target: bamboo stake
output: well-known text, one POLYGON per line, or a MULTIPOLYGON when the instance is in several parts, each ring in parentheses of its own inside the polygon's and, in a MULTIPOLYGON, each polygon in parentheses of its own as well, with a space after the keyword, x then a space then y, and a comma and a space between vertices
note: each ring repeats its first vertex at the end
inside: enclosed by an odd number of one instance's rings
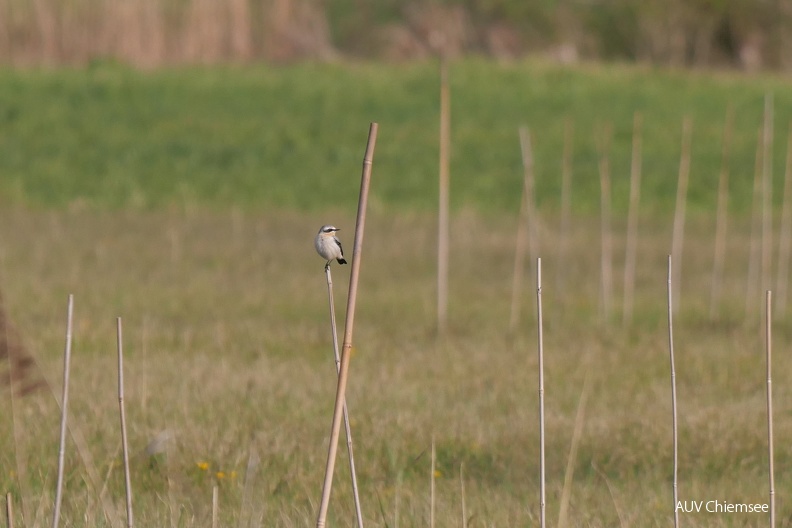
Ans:
POLYGON ((512 297, 509 328, 510 333, 515 334, 519 321, 522 292, 523 272, 526 251, 526 237, 528 251, 532 262, 536 254, 534 191, 533 162, 530 133, 528 127, 522 126, 519 131, 521 150, 524 172, 523 189, 515 249, 515 259, 513 276, 512 297))
POLYGON ((346 315, 346 320, 339 375, 332 423, 327 462, 320 506, 317 522, 317 528, 325 527, 331 489, 341 423, 341 418, 347 383, 351 349, 358 283, 360 270, 360 260, 363 240, 368 194, 378 127, 378 123, 371 123, 368 138, 363 164, 354 243, 346 315))
POLYGON ((68 298, 66 342, 64 356, 63 389, 61 403, 61 418, 58 467, 55 502, 53 514, 52 527, 57 528, 59 525, 63 483, 65 456, 65 445, 66 441, 68 408, 69 380, 72 339, 73 309, 73 296, 71 293, 68 298))
MULTIPOLYGON (((347 444, 347 448, 356 515, 357 524, 358 528, 363 528, 363 521, 354 459, 352 434, 351 429, 348 411, 347 402, 344 400, 343 409, 343 417, 347 444)), ((339 352, 336 319, 335 315, 332 277, 329 265, 325 267, 327 283, 333 347, 337 376, 340 372, 341 362, 339 352)))
POLYGON ((436 452, 435 439, 433 434, 432 438, 431 449, 431 463, 430 486, 430 528, 435 528, 435 482, 436 460, 436 452))
POLYGON ((601 198, 601 305, 603 322, 610 318, 612 291, 612 245, 611 222, 611 192, 609 152, 612 131, 609 123, 603 132, 603 136, 600 142, 600 154, 599 167, 601 198))
POLYGON ((218 524, 219 510, 219 488, 217 484, 214 484, 212 490, 212 522, 211 524, 212 528, 216 528, 220 525, 218 524))
POLYGON ((714 253, 713 271, 710 301, 710 318, 714 319, 718 314, 718 307, 720 299, 721 285, 725 260, 726 238, 728 215, 729 181, 729 164, 733 127, 734 114, 733 105, 729 103, 724 127, 722 145, 721 164, 719 176, 714 253))
MULTIPOLYGON (((111 525, 115 526, 121 523, 114 506, 101 494, 101 481, 86 441, 78 425, 74 423, 68 423, 67 430, 86 471, 87 475, 86 483, 93 489, 94 496, 98 495, 105 517, 111 525)), ((33 521, 39 515, 33 515, 24 494, 25 484, 26 466, 20 455, 21 450, 22 436, 17 436, 16 432, 20 429, 16 423, 16 414, 12 412, 12 416, 14 420, 14 438, 17 462, 17 479, 23 496, 21 497, 23 522, 33 521)), ((59 398, 55 391, 55 384, 44 376, 44 385, 45 385, 53 399, 60 406, 63 414, 63 400, 59 398)), ((67 327, 67 339, 71 339, 70 329, 67 327)), ((36 364, 38 362, 32 352, 28 351, 36 364)), ((9 395, 13 395, 13 391, 9 391, 9 395)), ((12 397, 12 411, 14 402, 12 397)))
POLYGON ((540 443, 540 524, 541 528, 545 528, 546 524, 546 500, 545 477, 545 431, 544 408, 544 379, 543 334, 542 309, 542 289, 541 258, 537 258, 536 276, 537 284, 537 316, 538 340, 539 402, 539 421, 540 443))
POLYGON ((673 259, 669 254, 668 259, 667 292, 668 300, 668 326, 669 348, 671 379, 672 423, 673 447, 673 500, 674 522, 675 528, 679 526, 679 517, 676 505, 678 504, 678 447, 677 414, 676 380, 673 339, 673 308, 672 263, 673 259))
POLYGON ((783 201, 780 231, 779 250, 776 304, 776 317, 784 318, 786 314, 790 253, 792 253, 792 126, 791 124, 788 134, 785 168, 783 201))
POLYGON ((460 462, 460 486, 461 500, 462 528, 467 528, 467 519, 466 502, 466 498, 464 480, 464 462, 460 462))
POLYGON ((575 421, 573 433, 565 474, 564 482, 562 490, 558 524, 559 528, 567 527, 568 508, 571 496, 571 488, 574 469, 578 448, 583 429, 585 413, 585 409, 588 395, 589 383, 589 371, 587 371, 579 400, 575 421))
POLYGON ((132 528, 134 525, 132 503, 132 496, 131 479, 129 465, 128 445, 124 401, 123 355, 122 319, 118 316, 117 321, 117 340, 118 362, 118 389, 119 409, 121 432, 122 448, 124 467, 126 499, 127 527, 132 528))
POLYGON ((763 130, 762 137, 762 222, 761 257, 761 278, 760 282, 762 290, 766 291, 770 288, 772 245, 772 167, 773 125, 773 98, 772 93, 767 93, 765 97, 763 130))
POLYGON ((574 124, 568 116, 565 120, 564 141, 562 155, 561 188, 561 217, 559 251, 559 257, 558 261, 563 264, 560 268, 557 277, 557 287, 561 293, 565 286, 564 275, 563 271, 567 268, 566 264, 569 253, 569 245, 571 209, 571 190, 574 124))
POLYGON ((762 129, 760 128, 757 133, 757 143, 755 159, 753 192, 752 201, 752 216, 749 252, 748 275, 746 283, 745 308, 746 317, 754 313, 752 308, 757 288, 757 283, 759 272, 758 268, 761 258, 759 241, 761 225, 761 214, 760 209, 761 205, 762 173, 762 165, 763 161, 762 154, 762 129))
POLYGON ((449 187, 450 183, 449 168, 450 146, 450 93, 448 79, 448 67, 445 57, 441 57, 440 66, 440 125, 439 172, 438 267, 437 307, 438 311, 438 335, 441 336, 445 334, 447 323, 449 252, 450 225, 449 216, 449 187))
POLYGON ((624 291, 622 320, 624 327, 632 320, 637 244, 638 220, 638 213, 640 197, 641 174, 642 138, 642 115, 635 111, 633 123, 633 135, 630 180, 630 196, 628 217, 626 251, 624 277, 624 291))
POLYGON ((769 488, 770 528, 775 528, 775 496, 774 473, 773 432, 772 380, 771 370, 772 348, 772 293, 769 289, 766 293, 766 382, 767 397, 768 445, 769 469, 769 488))
POLYGON ((14 526, 13 511, 13 507, 12 496, 10 492, 6 492, 6 528, 13 528, 14 526))
POLYGON ((681 269, 684 241, 684 233, 686 210, 686 202, 689 177, 691 154, 691 142, 692 122, 690 116, 685 116, 683 120, 681 149, 679 170, 672 239, 672 249, 671 254, 674 261, 674 268, 676 272, 676 280, 674 284, 674 297, 677 302, 674 306, 675 313, 678 310, 681 284, 681 269))

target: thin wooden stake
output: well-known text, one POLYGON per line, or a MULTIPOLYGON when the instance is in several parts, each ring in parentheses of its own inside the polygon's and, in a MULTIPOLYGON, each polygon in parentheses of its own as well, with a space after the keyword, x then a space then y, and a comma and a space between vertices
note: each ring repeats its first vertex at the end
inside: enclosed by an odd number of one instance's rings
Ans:
POLYGON ((212 528, 216 528, 220 525, 218 523, 219 515, 219 488, 217 484, 214 484, 212 490, 212 528))
POLYGON ((438 323, 438 335, 441 336, 445 334, 447 323, 449 252, 450 225, 449 216, 449 187, 450 183, 449 168, 450 146, 450 94, 448 78, 448 66, 445 57, 441 57, 440 66, 440 120, 439 183, 438 236, 438 280, 437 295, 438 323))
POLYGON ((687 193, 689 178, 691 154, 691 143, 692 121, 688 115, 683 120, 680 162, 673 228, 671 254, 674 260, 674 267, 676 274, 676 280, 674 284, 674 297, 677 302, 673 310, 678 311, 681 283, 681 268, 683 251, 687 193))
POLYGON ((770 528, 775 528, 775 495, 774 472, 773 431, 772 381, 771 361, 772 357, 772 293, 769 289, 766 293, 766 384, 767 396, 768 446, 769 468, 769 488, 770 528))
POLYGON ((775 315, 780 318, 784 318, 786 314, 790 255, 792 251, 792 123, 788 132, 783 198, 780 232, 778 265, 776 305, 775 315))
POLYGON ((466 501, 466 497, 464 479, 464 462, 460 462, 460 488, 461 500, 462 528, 467 528, 467 520, 466 501))
POLYGON ((436 452, 435 439, 433 434, 432 438, 431 449, 431 463, 430 486, 430 528, 435 528, 435 483, 436 461, 436 452))
POLYGON ((536 257, 536 241, 534 185, 533 161, 530 132, 528 128, 524 126, 519 128, 519 133, 524 172, 522 197, 517 230, 517 237, 515 245, 515 259, 513 277, 512 298, 509 327, 510 334, 516 332, 519 320, 522 293, 523 271, 526 253, 526 243, 531 262, 536 257))
POLYGON ((543 350, 543 332, 542 309, 542 289, 541 258, 537 258, 536 276, 537 284, 537 317, 538 339, 538 363, 539 379, 538 383, 539 403, 540 458, 539 462, 540 470, 540 524, 541 528, 545 528, 546 524, 546 500, 545 477, 545 431, 544 408, 544 378, 543 367, 544 363, 543 350))
POLYGON ((124 468, 126 499, 127 528, 131 528, 134 526, 132 502, 132 492, 130 471, 127 434, 124 401, 123 355, 123 346, 122 323, 121 317, 117 317, 117 341, 118 363, 118 389, 119 409, 121 432, 122 448, 124 468))
POLYGON ((371 123, 363 164, 352 259, 350 280, 346 313, 346 322, 341 357, 341 364, 338 380, 325 475, 319 512, 317 520, 317 528, 321 528, 325 526, 330 497, 342 417, 351 354, 353 330, 358 285, 360 270, 360 261, 364 232, 368 194, 378 127, 378 123, 371 123))
MULTIPOLYGON (((344 401, 343 408, 343 418, 347 443, 347 448, 351 478, 351 482, 356 512, 356 519, 358 528, 363 528, 363 520, 361 507, 354 459, 352 435, 348 410, 347 403, 348 402, 344 401)), ((334 305, 333 286, 330 266, 325 266, 328 293, 330 317, 334 354, 337 376, 340 372, 341 364, 338 343, 337 329, 334 305)))
POLYGON ((609 123, 603 132, 600 147, 599 173, 600 179, 601 201, 601 313, 603 321, 608 321, 610 317, 612 293, 612 244, 611 221, 611 189, 609 153, 612 129, 609 123))
POLYGON ((726 238, 728 218, 729 180, 729 164, 733 127, 734 114, 733 105, 729 103, 723 133, 721 161, 718 190, 713 268, 710 302, 710 318, 714 319, 718 314, 718 309, 721 295, 721 285, 725 260, 726 238))
POLYGON ((6 527, 9 528, 14 528, 13 509, 13 505, 12 496, 10 492, 6 492, 6 522, 7 520, 6 527))
POLYGON ((63 388, 61 403, 61 419, 57 477, 55 503, 53 514, 52 527, 57 528, 59 525, 63 483, 65 458, 65 448, 67 429, 68 404, 70 363, 72 342, 73 312, 73 295, 69 294, 68 300, 66 341, 64 355, 63 388))
POLYGON ((635 281, 636 256, 637 250, 638 214, 640 198, 642 150, 642 115, 635 111, 633 123, 633 135, 630 180, 630 194, 627 229, 626 253, 625 260, 622 322, 625 326, 631 322, 633 310, 633 297, 635 281))
POLYGON ((671 379, 672 424, 673 446, 673 498, 674 526, 678 528, 679 522, 679 518, 677 506, 678 502, 678 447, 677 414, 676 381, 673 336, 673 295, 672 274, 672 256, 668 255, 668 262, 667 288, 668 306, 668 326, 669 348, 671 379))

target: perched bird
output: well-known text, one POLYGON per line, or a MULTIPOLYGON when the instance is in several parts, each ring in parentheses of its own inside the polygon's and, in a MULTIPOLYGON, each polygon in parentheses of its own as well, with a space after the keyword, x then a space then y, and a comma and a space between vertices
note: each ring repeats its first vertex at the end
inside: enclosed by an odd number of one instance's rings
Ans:
POLYGON ((327 260, 325 270, 329 267, 331 260, 336 259, 339 264, 346 264, 347 262, 344 258, 342 246, 340 240, 335 236, 335 232, 341 230, 331 225, 323 225, 320 229, 315 239, 315 247, 320 256, 327 260))

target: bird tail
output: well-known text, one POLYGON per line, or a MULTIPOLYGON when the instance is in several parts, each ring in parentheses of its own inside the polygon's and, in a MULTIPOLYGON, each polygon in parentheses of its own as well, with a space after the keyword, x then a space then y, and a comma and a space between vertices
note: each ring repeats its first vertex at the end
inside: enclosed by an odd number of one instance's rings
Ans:
POLYGON ((347 264, 347 261, 343 258, 338 258, 337 261, 340 264, 347 264))

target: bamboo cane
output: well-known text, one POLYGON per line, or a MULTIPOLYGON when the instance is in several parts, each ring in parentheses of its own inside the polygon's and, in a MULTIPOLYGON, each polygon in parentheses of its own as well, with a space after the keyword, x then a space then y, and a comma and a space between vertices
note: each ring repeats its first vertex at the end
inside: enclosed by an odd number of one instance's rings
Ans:
POLYGON ((378 127, 378 123, 371 123, 363 164, 354 243, 351 270, 346 316, 346 322, 341 357, 341 364, 338 380, 325 475, 319 512, 317 520, 317 528, 325 527, 330 496, 341 423, 342 412, 348 376, 358 284, 360 269, 360 261, 364 232, 368 194, 378 127))
MULTIPOLYGON (((363 528, 363 521, 354 459, 352 435, 348 410, 347 402, 344 400, 343 409, 343 417, 347 444, 347 448, 351 478, 351 483, 353 492, 356 514, 356 519, 358 528, 363 528)), ((333 286, 330 266, 326 266, 325 269, 327 282, 330 317, 333 347, 337 376, 340 372, 341 362, 338 346, 337 328, 334 305, 333 286)))
POLYGON ((124 468, 126 499, 127 528, 132 528, 134 525, 132 503, 132 492, 130 471, 126 422, 124 403, 123 351, 122 320, 119 316, 117 319, 117 341, 118 363, 118 391, 119 409, 122 443, 122 448, 124 468))
POLYGON ((66 341, 64 355, 63 388, 61 403, 61 417, 60 436, 58 460, 58 467, 55 502, 53 514, 52 527, 57 528, 59 525, 62 496, 65 458, 65 448, 67 429, 69 383, 70 365, 72 341, 73 307, 73 296, 71 293, 68 298, 66 341))

